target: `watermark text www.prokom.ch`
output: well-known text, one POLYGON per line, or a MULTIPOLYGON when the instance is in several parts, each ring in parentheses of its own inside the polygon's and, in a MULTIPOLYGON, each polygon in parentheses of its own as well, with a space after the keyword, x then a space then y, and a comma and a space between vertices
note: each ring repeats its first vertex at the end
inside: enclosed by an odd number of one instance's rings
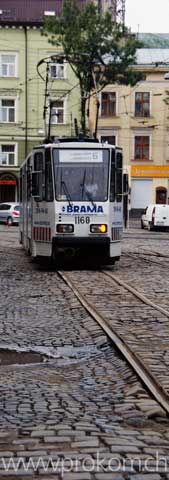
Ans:
POLYGON ((138 455, 128 458, 123 458, 117 455, 107 456, 106 454, 105 457, 98 452, 94 456, 88 455, 78 458, 78 455, 73 457, 65 456, 61 458, 61 456, 49 456, 47 459, 42 457, 35 458, 30 456, 29 458, 21 457, 7 457, 9 458, 1 457, 0 460, 0 470, 7 472, 13 472, 17 473, 21 470, 25 472, 25 473, 30 471, 37 472, 40 470, 46 473, 50 472, 63 474, 69 472, 107 472, 125 472, 129 470, 135 472, 136 470, 140 472, 157 472, 169 472, 169 458, 161 455, 156 451, 154 456, 149 456, 141 458, 142 457, 138 455))

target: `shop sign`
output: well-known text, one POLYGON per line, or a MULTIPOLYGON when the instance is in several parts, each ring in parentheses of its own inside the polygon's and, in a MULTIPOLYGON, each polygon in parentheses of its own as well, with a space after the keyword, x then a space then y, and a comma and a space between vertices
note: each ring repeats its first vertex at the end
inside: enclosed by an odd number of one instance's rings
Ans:
POLYGON ((146 165, 132 165, 131 168, 131 177, 142 177, 149 178, 147 177, 154 178, 169 178, 169 165, 165 166, 157 165, 150 165, 152 166, 146 165))
POLYGON ((2 180, 0 178, 0 185, 16 185, 16 180, 4 180, 6 179, 2 180))

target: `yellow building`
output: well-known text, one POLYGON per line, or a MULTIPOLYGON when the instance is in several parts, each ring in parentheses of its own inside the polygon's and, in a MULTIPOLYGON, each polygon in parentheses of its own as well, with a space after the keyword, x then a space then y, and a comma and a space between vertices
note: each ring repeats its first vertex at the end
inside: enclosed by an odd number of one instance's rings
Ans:
MULTIPOLYGON (((169 203, 169 73, 169 49, 138 49, 137 56, 137 66, 133 67, 145 73, 145 79, 134 87, 117 85, 108 85, 100 94, 100 107, 98 125, 98 138, 102 140, 108 140, 123 147, 124 155, 124 168, 129 174, 129 180, 131 192, 130 199, 130 207, 132 211, 139 212, 145 208, 149 203, 169 203)), ((95 116, 96 110, 94 102, 91 114, 90 124, 93 131, 95 127, 95 116)))

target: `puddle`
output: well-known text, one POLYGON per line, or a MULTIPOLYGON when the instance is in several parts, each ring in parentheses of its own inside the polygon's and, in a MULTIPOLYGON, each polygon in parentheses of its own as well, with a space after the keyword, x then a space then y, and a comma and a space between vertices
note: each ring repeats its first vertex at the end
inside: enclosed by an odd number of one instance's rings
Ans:
POLYGON ((49 347, 39 346, 19 347, 16 345, 10 345, 6 346, 4 345, 0 345, 0 366, 7 365, 20 365, 46 363, 52 360, 61 360, 65 366, 67 363, 76 363, 77 361, 86 360, 92 355, 95 355, 98 351, 97 347, 92 345, 88 346, 75 347, 71 346, 58 347, 54 348, 55 347, 47 348, 49 347))
POLYGON ((0 366, 3 365, 25 364, 27 364, 39 363, 43 362, 43 356, 37 353, 22 352, 12 351, 13 350, 0 349, 0 366))

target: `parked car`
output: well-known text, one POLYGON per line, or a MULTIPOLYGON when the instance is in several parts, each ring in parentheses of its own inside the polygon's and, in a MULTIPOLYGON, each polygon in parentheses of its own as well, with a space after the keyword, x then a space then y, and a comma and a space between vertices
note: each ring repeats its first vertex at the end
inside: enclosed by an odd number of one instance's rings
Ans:
POLYGON ((18 224, 20 219, 20 207, 18 203, 12 203, 8 202, 6 203, 1 203, 0 206, 0 223, 4 223, 9 225, 10 226, 14 224, 18 224))
POLYGON ((154 229, 169 228, 169 205, 163 204, 150 204, 145 210, 144 214, 141 217, 141 227, 142 229, 147 228, 149 231, 154 229))

